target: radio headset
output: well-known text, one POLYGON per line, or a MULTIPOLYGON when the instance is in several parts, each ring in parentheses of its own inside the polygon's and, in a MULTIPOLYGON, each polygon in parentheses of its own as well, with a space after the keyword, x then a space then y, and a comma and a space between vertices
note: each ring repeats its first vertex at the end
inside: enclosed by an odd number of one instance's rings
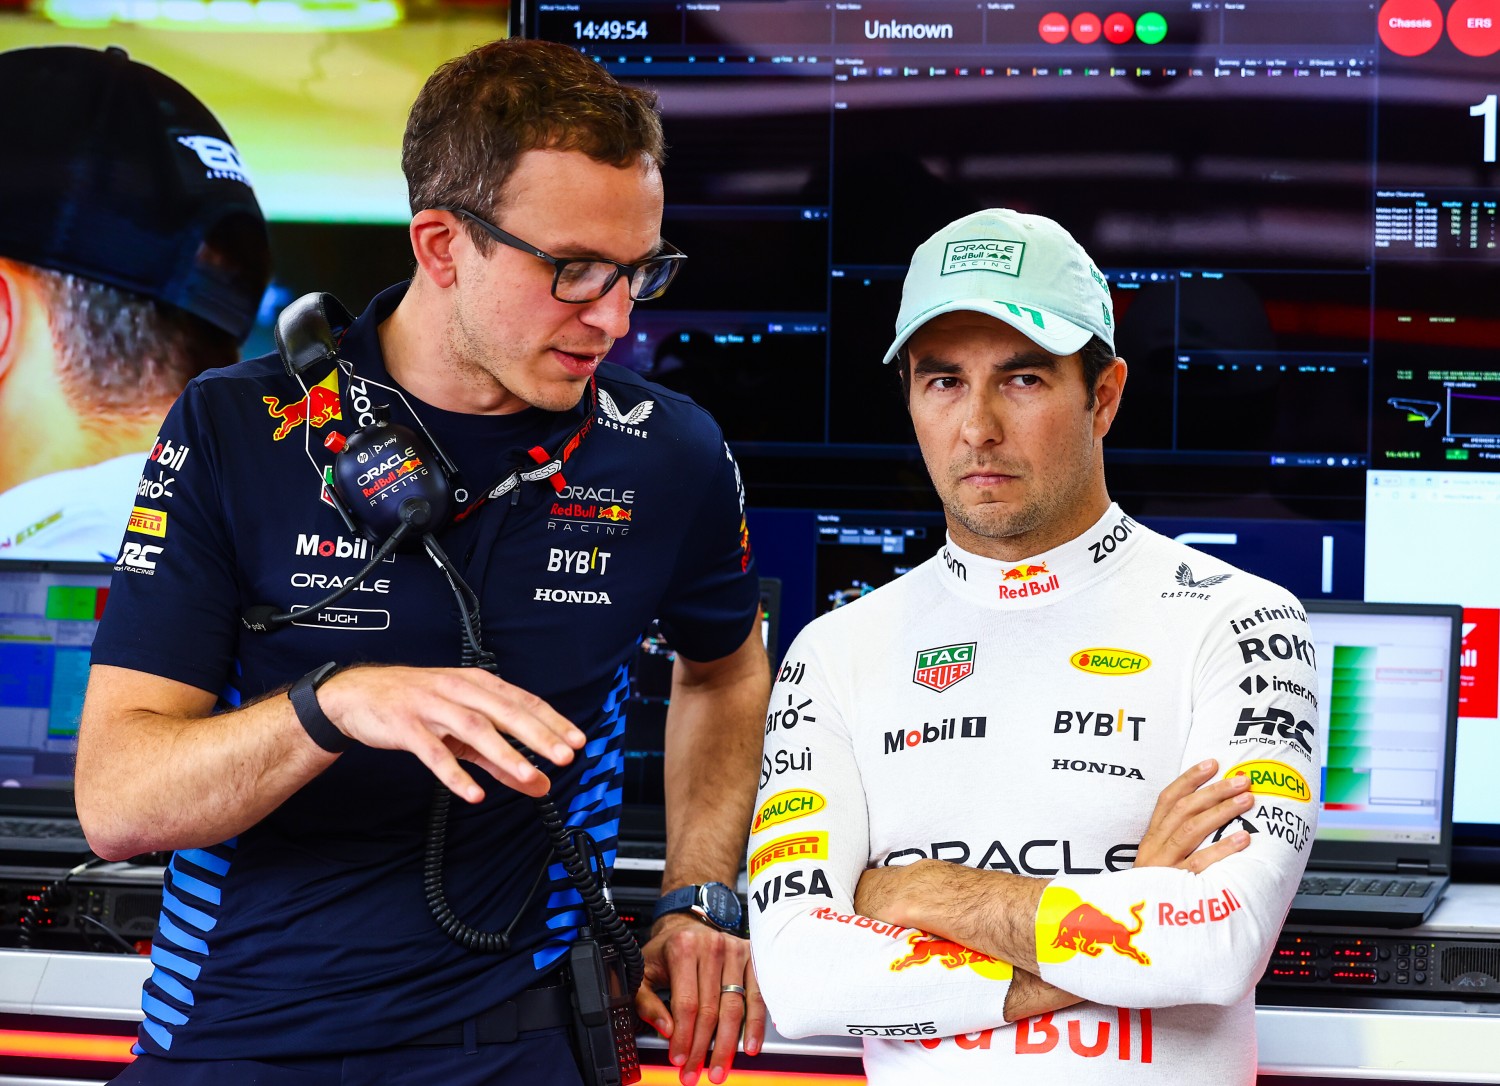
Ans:
MULTIPOLYGON (((450 520, 454 506, 467 500, 456 469, 399 389, 362 377, 363 382, 396 395, 417 422, 421 435, 390 419, 388 406, 371 409, 371 419, 351 434, 331 433, 323 443, 334 455, 331 472, 320 466, 310 447, 310 427, 304 427, 304 449, 321 482, 323 496, 350 529, 378 546, 366 565, 339 588, 309 606, 284 612, 269 604, 248 607, 241 620, 251 632, 267 633, 330 606, 351 592, 388 554, 424 551, 443 572, 457 600, 464 643, 462 665, 479 667, 499 676, 495 657, 483 647, 478 599, 434 537, 450 520)), ((590 935, 576 940, 568 956, 575 1009, 574 1039, 585 1075, 600 1086, 614 1086, 639 1080, 630 1007, 644 974, 644 960, 636 940, 614 909, 595 842, 585 831, 568 829, 549 793, 533 800, 550 843, 588 912, 590 935)), ((313 292, 287 305, 275 321, 274 342, 284 367, 311 402, 308 373, 330 366, 353 378, 353 365, 339 354, 334 329, 346 330, 354 321, 348 310, 330 294, 313 292)), ((483 953, 507 953, 513 930, 543 883, 547 862, 504 932, 483 932, 463 922, 452 912, 443 888, 443 868, 451 795, 441 783, 433 791, 424 850, 424 894, 438 928, 468 950, 483 953)), ((490 498, 520 494, 519 484, 557 477, 592 422, 592 411, 550 460, 541 449, 530 452, 538 468, 512 472, 452 519, 463 519, 490 498)), ((513 738, 505 738, 540 770, 539 757, 513 738)))

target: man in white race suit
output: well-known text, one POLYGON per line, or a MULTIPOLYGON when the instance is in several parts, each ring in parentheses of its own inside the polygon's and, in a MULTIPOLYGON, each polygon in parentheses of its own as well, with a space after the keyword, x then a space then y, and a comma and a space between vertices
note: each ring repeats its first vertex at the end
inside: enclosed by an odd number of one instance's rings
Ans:
POLYGON ((993 209, 951 223, 915 251, 887 361, 898 362, 918 443, 947 515, 947 545, 913 572, 806 626, 781 664, 769 707, 758 805, 749 848, 752 948, 772 1018, 783 1035, 860 1035, 870 1083, 1253 1083, 1256 1071, 1253 994, 1298 883, 1317 816, 1320 760, 1314 650, 1300 603, 1284 589, 1147 530, 1109 500, 1101 446, 1120 405, 1127 364, 1114 355, 1112 302, 1104 279, 1077 241, 1050 219, 993 209))

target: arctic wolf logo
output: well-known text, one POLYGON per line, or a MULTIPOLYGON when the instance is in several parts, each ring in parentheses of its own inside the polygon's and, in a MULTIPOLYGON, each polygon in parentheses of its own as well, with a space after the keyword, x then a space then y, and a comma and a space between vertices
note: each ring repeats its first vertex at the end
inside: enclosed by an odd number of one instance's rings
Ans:
POLYGON ((1150 958, 1132 946, 1132 938, 1143 929, 1142 911, 1145 905, 1144 900, 1132 906, 1130 911, 1135 920, 1135 927, 1131 930, 1090 903, 1079 904, 1060 921, 1057 935, 1051 946, 1058 949, 1066 948, 1076 950, 1093 957, 1099 957, 1106 946, 1144 965, 1150 965, 1150 958))

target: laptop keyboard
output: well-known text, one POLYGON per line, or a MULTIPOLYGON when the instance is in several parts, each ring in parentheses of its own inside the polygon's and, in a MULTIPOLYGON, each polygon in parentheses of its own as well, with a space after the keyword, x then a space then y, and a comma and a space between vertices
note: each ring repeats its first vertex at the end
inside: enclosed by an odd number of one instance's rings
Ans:
POLYGON ((1302 879, 1298 891, 1299 895, 1318 896, 1352 896, 1425 897, 1433 884, 1427 879, 1414 880, 1408 879, 1316 876, 1302 879))
POLYGON ((80 839, 84 836, 80 824, 76 821, 51 818, 34 818, 6 817, 0 819, 0 838, 9 838, 43 840, 58 839, 80 839))

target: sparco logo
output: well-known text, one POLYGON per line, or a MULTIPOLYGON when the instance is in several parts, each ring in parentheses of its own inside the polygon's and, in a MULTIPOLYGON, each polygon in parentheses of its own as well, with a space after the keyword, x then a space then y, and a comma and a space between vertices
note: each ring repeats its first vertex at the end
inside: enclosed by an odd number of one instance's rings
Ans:
MULTIPOLYGON (((927 1021, 895 1025, 865 1025, 851 1024, 846 1026, 848 1033, 854 1036, 905 1037, 930 1036, 936 1035, 937 1030, 933 1021, 927 1021)), ((861 920, 867 919, 861 916, 861 920)))
POLYGON ((1072 759, 1054 759, 1052 765, 1053 771, 1067 771, 1097 774, 1140 780, 1145 779, 1137 768, 1108 763, 1072 759))
POLYGON ((941 693, 973 673, 977 643, 966 643, 938 647, 919 651, 916 656, 912 682, 941 693))
POLYGON ((612 601, 608 593, 603 591, 541 588, 535 588, 534 600, 555 603, 603 605, 612 605, 612 601))
POLYGON ((1316 650, 1312 642, 1293 635, 1289 636, 1277 633, 1263 640, 1254 636, 1238 641, 1244 663, 1248 664, 1255 660, 1269 663, 1272 658, 1289 661, 1295 659, 1316 667, 1316 650))
POLYGON ((369 542, 364 539, 349 540, 341 536, 325 539, 316 534, 298 534, 294 552, 298 556, 317 556, 327 558, 345 558, 363 561, 369 557, 369 542))
POLYGON ((1138 525, 1127 515, 1122 514, 1118 521, 1111 527, 1107 529, 1099 539, 1088 545, 1093 556, 1093 563, 1097 564, 1104 561, 1122 544, 1126 542, 1138 525))
POLYGON ((958 738, 984 738, 986 731, 986 716, 966 717, 959 718, 945 718, 938 726, 927 723, 916 729, 887 732, 884 738, 884 753, 888 754, 903 750, 914 749, 925 744, 958 738))
POLYGON ((1251 707, 1241 708, 1234 734, 1238 737, 1248 737, 1243 741, 1256 741, 1275 742, 1277 737, 1296 743, 1307 757, 1311 758, 1312 750, 1309 736, 1314 735, 1314 728, 1308 721, 1296 719, 1292 712, 1279 708, 1269 708, 1263 712, 1251 707))

